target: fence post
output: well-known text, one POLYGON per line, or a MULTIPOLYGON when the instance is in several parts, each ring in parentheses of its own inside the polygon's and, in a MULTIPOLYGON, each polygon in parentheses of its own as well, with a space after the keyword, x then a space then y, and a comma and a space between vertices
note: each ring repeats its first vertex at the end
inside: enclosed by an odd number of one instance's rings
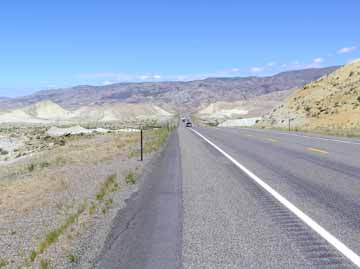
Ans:
POLYGON ((141 128, 140 131, 140 149, 141 153, 140 160, 143 161, 143 128, 141 128))

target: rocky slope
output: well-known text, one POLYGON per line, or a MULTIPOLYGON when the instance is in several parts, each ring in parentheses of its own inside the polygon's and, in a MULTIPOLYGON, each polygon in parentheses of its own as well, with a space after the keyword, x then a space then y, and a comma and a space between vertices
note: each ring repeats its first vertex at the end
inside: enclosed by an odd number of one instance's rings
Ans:
POLYGON ((261 125, 277 127, 287 127, 289 118, 292 119, 291 124, 294 128, 305 130, 311 130, 342 134, 355 134, 360 133, 360 61, 355 61, 341 68, 330 74, 325 76, 298 89, 281 105, 274 109, 261 125))
POLYGON ((211 78, 200 80, 185 82, 132 83, 121 83, 104 86, 78 86, 73 88, 41 91, 28 96, 4 100, 0 100, 0 108, 10 108, 21 107, 46 100, 50 100, 64 107, 75 107, 117 102, 136 103, 149 102, 159 104, 164 107, 169 106, 181 109, 195 108, 202 104, 206 104, 218 101, 224 101, 243 100, 252 97, 272 92, 286 90, 292 88, 301 86, 322 76, 336 69, 338 67, 330 67, 328 68, 299 70, 295 71, 284 72, 276 75, 267 77, 221 78, 211 78))
POLYGON ((197 111, 194 115, 198 118, 205 120, 207 119, 212 120, 210 119, 221 121, 227 119, 233 119, 255 117, 260 117, 268 113, 276 106, 282 103, 286 97, 291 94, 292 90, 288 90, 284 91, 279 91, 271 93, 258 96, 245 100, 235 101, 231 102, 221 101, 210 104, 204 107, 197 111))

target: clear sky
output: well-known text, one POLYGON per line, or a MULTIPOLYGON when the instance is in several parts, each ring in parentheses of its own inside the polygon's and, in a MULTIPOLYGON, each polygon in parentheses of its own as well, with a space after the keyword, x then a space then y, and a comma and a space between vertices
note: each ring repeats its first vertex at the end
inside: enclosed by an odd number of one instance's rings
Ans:
POLYGON ((261 1, 219 0, 215 1, 187 0, 152 1, 148 0, 63 0, 59 1, 13 0, 0 2, 0 96, 15 96, 27 94, 39 89, 64 87, 82 84, 102 85, 115 82, 130 81, 186 80, 211 76, 229 76, 266 75, 285 70, 341 64, 360 57, 360 0, 326 0, 277 1, 265 0, 261 1))

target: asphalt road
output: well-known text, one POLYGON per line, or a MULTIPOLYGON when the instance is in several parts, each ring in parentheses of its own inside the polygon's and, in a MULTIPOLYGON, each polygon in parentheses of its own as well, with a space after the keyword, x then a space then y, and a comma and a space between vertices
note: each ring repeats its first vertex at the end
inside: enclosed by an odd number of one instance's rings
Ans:
MULTIPOLYGON (((142 189, 147 189, 137 206, 137 211, 130 207, 127 213, 135 219, 134 229, 128 229, 125 235, 113 236, 99 263, 99 268, 318 268, 357 268, 350 259, 349 249, 356 257, 360 252, 360 140, 315 135, 235 128, 185 128, 181 125, 176 133, 172 135, 161 157, 155 162, 151 173, 146 175, 142 189), (258 178, 321 228, 321 233, 287 207, 269 191, 253 179, 258 178), (329 234, 337 240, 329 242, 329 234), (338 242, 343 243, 344 248, 339 247, 338 242), (223 154, 228 154, 233 161, 223 154), (204 138, 213 143, 209 144, 204 138), (214 145, 224 152, 219 151, 214 145)), ((120 218, 125 213, 119 212, 120 218)))

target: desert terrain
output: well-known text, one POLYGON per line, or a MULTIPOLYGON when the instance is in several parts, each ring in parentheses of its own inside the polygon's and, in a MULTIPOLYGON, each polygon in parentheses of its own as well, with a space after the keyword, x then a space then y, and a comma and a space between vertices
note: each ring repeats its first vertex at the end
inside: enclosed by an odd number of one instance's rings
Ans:
POLYGON ((326 134, 330 134, 350 136, 360 136, 360 61, 356 60, 346 65, 330 74, 294 90, 292 94, 281 104, 274 108, 272 112, 258 125, 262 127, 283 128, 288 128, 289 118, 292 127, 296 130, 318 132, 326 134))
POLYGON ((161 147, 171 130, 176 124, 171 113, 151 105, 111 104, 110 106, 84 107, 69 111, 51 102, 46 101, 29 106, 1 112, 0 123, 0 268, 91 268, 102 248, 117 212, 126 205, 125 201, 137 190, 138 178, 143 172, 144 166, 161 147), (140 163, 140 127, 144 129, 144 161, 140 163))

